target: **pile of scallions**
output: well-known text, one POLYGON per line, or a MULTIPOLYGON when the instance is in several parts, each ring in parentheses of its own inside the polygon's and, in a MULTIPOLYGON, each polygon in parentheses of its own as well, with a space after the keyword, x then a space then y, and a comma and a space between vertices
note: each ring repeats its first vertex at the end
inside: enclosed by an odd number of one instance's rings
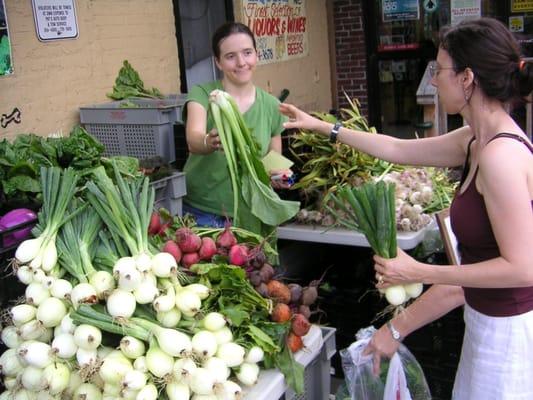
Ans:
POLYGON ((0 370, 6 390, 0 395, 0 399, 75 399, 84 400, 117 399, 153 400, 158 399, 239 399, 242 395, 241 385, 253 385, 258 379, 259 365, 265 354, 261 347, 236 343, 225 317, 216 311, 201 312, 203 301, 210 297, 210 288, 185 277, 170 254, 157 251, 148 240, 147 232, 154 201, 154 193, 147 180, 128 180, 123 178, 115 165, 112 180, 100 166, 83 188, 77 187, 77 174, 69 169, 43 168, 41 178, 43 193, 43 207, 39 214, 39 223, 33 232, 36 237, 22 243, 15 253, 16 275, 26 286, 24 299, 6 313, 0 339, 8 348, 0 357, 0 370))

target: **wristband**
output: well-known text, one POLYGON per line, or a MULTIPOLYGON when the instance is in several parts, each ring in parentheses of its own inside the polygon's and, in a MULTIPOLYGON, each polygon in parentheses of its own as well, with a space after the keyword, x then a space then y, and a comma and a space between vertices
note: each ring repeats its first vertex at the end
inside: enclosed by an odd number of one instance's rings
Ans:
POLYGON ((397 341, 401 342, 403 338, 402 337, 398 330, 394 327, 390 321, 388 323, 387 321, 387 326, 390 331, 393 338, 397 341))
POLYGON ((335 143, 337 140, 337 135, 338 137, 339 130, 342 126, 342 123, 340 122, 336 122, 331 130, 329 139, 330 143, 335 143))

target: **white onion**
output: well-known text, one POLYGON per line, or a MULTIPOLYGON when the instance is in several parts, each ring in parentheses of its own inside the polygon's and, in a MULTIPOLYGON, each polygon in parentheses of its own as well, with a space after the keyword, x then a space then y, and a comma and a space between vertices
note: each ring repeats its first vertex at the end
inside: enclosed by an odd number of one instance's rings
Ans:
POLYGON ((51 328, 56 326, 60 324, 62 319, 67 313, 67 309, 63 301, 55 297, 50 297, 42 301, 38 308, 36 315, 37 319, 41 322, 43 326, 47 328, 51 328))
POLYGON ((199 311, 201 307, 201 301, 198 295, 192 291, 184 289, 176 293, 176 305, 179 310, 186 316, 191 317, 195 316, 199 311))
POLYGON ((19 267, 18 266, 16 273, 17 277, 21 283, 27 285, 33 282, 33 271, 28 266, 24 265, 19 267))
POLYGON ((48 278, 45 272, 40 268, 34 268, 30 267, 30 268, 33 272, 33 282, 35 283, 39 283, 43 284, 47 279, 48 278))
POLYGON ((144 355, 146 350, 144 342, 134 337, 130 336, 126 336, 121 339, 120 344, 120 349, 125 356, 131 359, 136 359, 139 357, 144 355))
POLYGON ((96 385, 89 383, 83 383, 74 391, 73 400, 102 400, 102 394, 100 390, 96 385))
POLYGON ((189 386, 194 393, 204 395, 208 395, 213 393, 213 389, 215 385, 215 381, 212 373, 208 370, 200 367, 193 371, 189 382, 189 386))
POLYGON ((35 258, 39 252, 43 239, 42 237, 37 237, 37 238, 25 240, 19 245, 15 253, 15 257, 20 263, 24 264, 29 262, 35 258))
POLYGON ((404 285, 404 287, 406 294, 409 298, 417 298, 422 293, 423 289, 423 284, 421 283, 412 283, 404 285))
POLYGON ((90 285, 94 287, 96 293, 98 298, 102 299, 106 298, 109 294, 115 287, 115 280, 112 275, 112 274, 106 271, 101 270, 96 272, 92 274, 89 280, 90 285))
POLYGON ((135 265, 137 269, 141 272, 146 272, 152 269, 152 259, 151 255, 144 253, 142 253, 135 256, 135 265))
POLYGON ((226 321, 225 317, 221 313, 215 312, 210 312, 203 318, 202 323, 204 328, 208 330, 213 332, 217 331, 221 329, 226 325, 226 321))
POLYGON ((165 390, 169 400, 190 400, 190 390, 188 385, 183 383, 174 382, 170 382, 166 385, 165 390))
POLYGON ((78 348, 76 352, 76 359, 77 361, 79 366, 83 368, 85 366, 95 364, 97 360, 97 351, 95 350, 86 350, 82 348, 78 348))
POLYGON ((81 324, 75 329, 74 334, 74 341, 77 346, 86 350, 96 350, 101 343, 102 339, 102 335, 101 330, 91 325, 85 324, 81 324))
POLYGON ((7 377, 15 377, 19 372, 23 370, 24 366, 21 359, 20 360, 17 354, 18 353, 17 349, 7 349, 0 357, 0 373, 7 377))
POLYGON ((3 379, 3 383, 4 385, 7 390, 12 390, 16 388, 18 384, 17 378, 15 377, 6 377, 3 379))
POLYGON ((165 294, 157 297, 153 302, 153 306, 156 312, 165 312, 169 311, 174 308, 175 304, 175 292, 173 287, 169 286, 165 294))
POLYGON ((193 283, 186 286, 184 289, 189 290, 190 290, 196 294, 197 294, 200 299, 203 300, 207 298, 210 295, 211 291, 208 287, 202 284, 197 283, 193 283))
POLYGON ((211 332, 206 330, 204 331, 199 331, 193 336, 191 341, 192 345, 192 349, 195 354, 204 359, 211 357, 216 353, 217 349, 217 344, 215 335, 211 332))
POLYGON ((151 269, 155 276, 163 278, 167 278, 171 276, 176 272, 177 268, 177 264, 175 258, 169 253, 165 252, 161 252, 153 256, 152 261, 151 269))
POLYGON ((45 385, 43 378, 43 369, 29 365, 24 368, 20 376, 20 382, 24 388, 30 391, 36 392, 40 390, 44 389, 45 385))
POLYGON ((63 395, 67 398, 72 398, 75 390, 80 386, 83 382, 78 370, 73 370, 75 371, 71 371, 69 380, 67 388, 65 390, 63 395))
POLYGON ((192 345, 191 338, 186 334, 173 329, 165 328, 160 327, 154 324, 152 332, 156 337, 160 348, 166 353, 172 356, 179 357, 187 356, 192 350, 192 345))
POLYGON ((136 268, 135 261, 136 260, 132 257, 122 257, 116 261, 113 267, 113 275, 118 276, 122 271, 131 269, 132 268, 136 268))
POLYGON ((236 374, 237 379, 245 385, 250 386, 254 385, 257 382, 259 374, 259 368, 257 364, 251 363, 242 363, 239 370, 236 374))
POLYGON ((217 331, 213 332, 215 336, 217 343, 220 346, 222 344, 231 342, 233 339, 233 335, 231 331, 228 327, 225 327, 217 331))
POLYGON ((222 393, 219 397, 223 398, 225 400, 240 400, 242 395, 242 390, 240 386, 236 383, 232 381, 226 380, 228 381, 223 382, 221 391, 222 393))
POLYGON ((52 350, 49 344, 36 341, 27 341, 20 345, 18 349, 18 354, 24 361, 33 366, 39 368, 44 368, 53 362, 52 355, 52 350))
POLYGON ((141 357, 136 358, 133 363, 133 368, 141 372, 148 372, 148 369, 146 363, 146 358, 145 356, 141 356, 141 357))
POLYGON ((34 319, 18 327, 18 333, 20 337, 24 340, 35 340, 39 338, 42 334, 46 332, 47 328, 43 327, 40 322, 34 319))
POLYGON ((73 335, 66 333, 61 333, 55 336, 52 342, 52 350, 54 354, 61 358, 65 359, 69 359, 75 356, 78 349, 78 347, 75 343, 73 335))
POLYGON ((158 392, 156 386, 153 384, 149 384, 145 386, 145 387, 141 389, 137 395, 137 396, 136 400, 157 400, 158 396, 158 392))
POLYGON ((36 393, 26 389, 22 388, 16 391, 15 390, 13 397, 9 400, 36 400, 37 395, 36 394, 36 393))
POLYGON ((11 318, 14 325, 18 327, 25 323, 34 319, 37 311, 37 308, 31 305, 27 304, 18 304, 20 305, 13 306, 10 311, 11 318))
POLYGON ((248 350, 245 357, 244 361, 248 363, 258 363, 263 360, 264 356, 264 351, 258 346, 254 346, 248 350))
POLYGON ((45 384, 45 386, 49 393, 53 395, 58 395, 64 391, 67 387, 69 383, 70 377, 70 370, 64 363, 54 362, 45 368, 43 372, 43 377, 45 384))
POLYGON ((171 374, 173 370, 174 361, 173 357, 166 353, 156 346, 151 346, 146 355, 146 365, 149 371, 158 378, 162 378, 167 375, 171 374))
POLYGON ((175 307, 174 306, 171 310, 164 312, 157 312, 156 317, 158 321, 163 327, 170 328, 176 327, 179 322, 181 319, 181 312, 175 307))
POLYGON ((1 334, 1 338, 2 342, 6 345, 7 348, 15 348, 19 346, 22 342, 22 341, 19 335, 15 326, 7 326, 2 330, 1 334))
POLYGON ((180 358, 175 361, 173 368, 173 373, 174 379, 178 382, 185 381, 187 382, 190 377, 192 373, 197 367, 196 363, 190 358, 180 358))
POLYGON ((134 390, 140 390, 146 385, 148 377, 147 374, 134 369, 127 371, 123 378, 121 382, 122 387, 134 390))
POLYGON ((128 318, 132 316, 135 311, 136 305, 136 300, 133 294, 130 293, 121 289, 114 289, 109 296, 107 300, 106 307, 109 314, 110 315, 115 318, 121 317, 124 318, 128 318))
POLYGON ((26 287, 25 294, 27 304, 37 306, 43 301, 50 296, 49 290, 44 287, 41 283, 31 283, 26 287))
POLYGON ((140 284, 142 280, 142 276, 140 272, 135 268, 124 268, 118 275, 118 287, 123 290, 131 292, 135 290, 140 284))
POLYGON ((142 304, 147 304, 152 303, 159 293, 158 289, 154 283, 152 283, 151 279, 144 279, 133 293, 135 297, 137 303, 142 304))
POLYGON ((404 287, 401 285, 396 285, 394 286, 388 287, 385 291, 385 296, 387 300, 390 304, 394 306, 398 306, 404 303, 407 299, 406 293, 404 287))
POLYGON ((238 366, 243 363, 244 359, 245 351, 243 347, 233 342, 221 344, 218 348, 216 355, 220 358, 226 363, 229 368, 238 366))
POLYGON ((36 340, 42 342, 46 343, 50 343, 52 339, 54 336, 54 330, 51 328, 43 328, 42 332, 36 340))
POLYGON ((52 284, 50 288, 50 292, 53 297, 60 299, 68 299, 70 298, 70 294, 73 288, 72 284, 68 281, 64 279, 56 279, 52 284))
POLYGON ((48 272, 52 270, 56 266, 58 257, 57 250, 55 242, 55 234, 45 246, 43 252, 41 267, 44 271, 48 272))
POLYGON ((99 370, 99 374, 105 383, 118 384, 122 381, 127 372, 128 372, 134 369, 130 361, 119 352, 120 355, 114 355, 108 356, 102 360, 103 362, 99 370))
POLYGON ((93 304, 97 302, 97 295, 96 291, 94 287, 88 283, 80 283, 73 288, 71 292, 71 300, 74 307, 77 308, 79 305, 84 303, 93 304))
POLYGON ((231 371, 224 361, 217 357, 211 357, 204 362, 202 366, 212 372, 214 379, 216 383, 223 383, 229 378, 231 371))
POLYGON ((61 332, 73 334, 76 328, 76 326, 69 314, 66 314, 62 319, 60 325, 61 332))

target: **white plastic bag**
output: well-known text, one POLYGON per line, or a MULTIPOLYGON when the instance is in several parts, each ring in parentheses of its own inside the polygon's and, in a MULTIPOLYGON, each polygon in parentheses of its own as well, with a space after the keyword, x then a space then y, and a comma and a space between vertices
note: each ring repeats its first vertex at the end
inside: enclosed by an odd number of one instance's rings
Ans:
POLYGON ((363 356, 362 354, 376 330, 373 326, 359 330, 356 336, 356 341, 346 349, 341 350, 342 364, 347 388, 352 400, 430 400, 431 396, 420 365, 406 347, 402 344, 390 361, 382 358, 380 374, 376 377, 373 373, 373 366, 372 355, 363 356))

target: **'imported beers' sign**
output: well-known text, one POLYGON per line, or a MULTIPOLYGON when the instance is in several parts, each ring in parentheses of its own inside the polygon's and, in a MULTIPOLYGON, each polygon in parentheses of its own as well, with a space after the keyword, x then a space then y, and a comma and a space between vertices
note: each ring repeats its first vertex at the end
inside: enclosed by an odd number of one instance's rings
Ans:
POLYGON ((258 55, 261 64, 283 61, 306 56, 308 52, 308 39, 307 35, 308 25, 306 14, 305 0, 242 0, 242 22, 250 27, 256 38, 258 55))

